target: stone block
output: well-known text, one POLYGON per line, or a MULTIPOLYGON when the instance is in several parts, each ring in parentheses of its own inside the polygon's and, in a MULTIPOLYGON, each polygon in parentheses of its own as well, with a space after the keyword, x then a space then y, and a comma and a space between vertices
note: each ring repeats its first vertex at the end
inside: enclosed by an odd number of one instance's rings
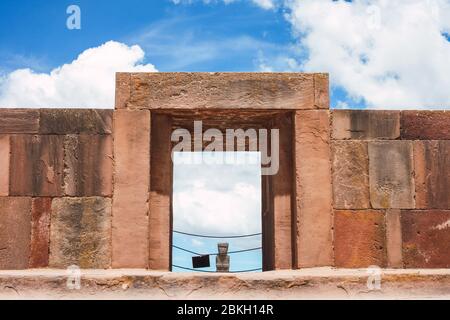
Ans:
POLYGON ((450 111, 402 111, 401 116, 401 138, 404 140, 450 140, 450 111))
POLYGON ((403 210, 401 214, 402 233, 403 243, 403 260, 405 268, 450 268, 450 210, 411 210, 409 211, 403 210))
POLYGON ((306 267, 329 266, 333 264, 332 234, 332 189, 331 166, 329 122, 329 112, 322 110, 311 110, 309 111, 296 111, 294 121, 294 128, 295 132, 294 143, 295 184, 296 196, 295 200, 296 212, 295 231, 294 235, 296 244, 296 268, 306 267))
POLYGON ((414 141, 414 157, 415 171, 416 199, 416 208, 428 209, 450 209, 450 140, 443 141, 414 141))
POLYGON ((51 135, 34 136, 30 135, 12 135, 11 140, 10 184, 10 195, 19 196, 59 196, 63 195, 63 173, 64 137, 51 135))
MULTIPOLYGON (((59 198, 53 199, 51 210, 50 243, 50 267, 55 268, 66 268, 72 265, 87 269, 105 269, 110 267, 111 255, 111 198, 91 197, 89 198, 59 198)), ((127 235, 132 238, 133 234, 127 235)))
POLYGON ((315 104, 316 108, 321 109, 329 109, 330 104, 329 87, 329 78, 328 74, 314 74, 314 78, 315 100, 315 104))
POLYGON ((337 140, 346 139, 372 140, 391 139, 396 139, 400 137, 400 112, 396 111, 359 110, 332 110, 332 138, 337 140))
POLYGON ((413 172, 413 153, 412 142, 404 141, 382 141, 378 142, 369 142, 369 166, 370 196, 372 208, 380 209, 384 208, 401 209, 414 208, 415 205, 414 200, 415 192, 413 172))
POLYGON ((116 80, 115 103, 115 109, 126 109, 128 101, 129 101, 131 92, 130 79, 131 81, 131 74, 129 73, 124 73, 118 72, 120 73, 116 73, 116 80))
POLYGON ((33 109, 0 109, 0 134, 31 133, 37 133, 39 129, 39 110, 33 109))
POLYGON ((31 198, 21 197, 0 197, 0 270, 12 270, 27 269, 30 252, 31 213, 31 198))
POLYGON ((401 210, 397 209, 386 210, 386 238, 387 260, 387 266, 391 268, 403 268, 402 251, 402 245, 401 222, 401 210))
POLYGON ((385 224, 384 211, 368 210, 353 211, 347 210, 336 210, 334 217, 334 235, 335 263, 336 267, 347 268, 365 268, 373 265, 382 267, 386 266, 385 224))
POLYGON ((0 135, 0 196, 9 196, 9 178, 10 172, 9 174, 10 154, 10 137, 7 135, 0 135))
POLYGON ((38 131, 42 134, 54 134, 58 135, 65 134, 77 134, 81 133, 92 134, 112 134, 112 126, 113 110, 89 109, 41 109, 40 130, 38 131))
MULTIPOLYGON (((322 89, 316 107, 315 102, 314 74, 288 73, 132 73, 130 81, 130 96, 128 100, 119 93, 117 100, 121 106, 126 105, 128 109, 253 109, 314 109, 326 107, 324 101, 322 89)), ((128 95, 126 88, 123 94, 128 95)))
POLYGON ((332 144, 333 185, 334 203, 334 208, 341 209, 363 209, 370 208, 369 193, 369 164, 367 143, 362 141, 334 141, 332 144))
POLYGON ((115 167, 113 205, 112 238, 112 268, 148 268, 149 236, 149 222, 148 218, 149 210, 148 200, 149 196, 150 164, 150 112, 146 110, 133 111, 123 110, 116 110, 115 115, 114 149, 115 157, 115 167))
POLYGON ((51 208, 52 200, 51 198, 34 198, 32 202, 31 221, 31 239, 29 267, 32 268, 44 268, 48 267, 49 261, 49 253, 50 231, 51 208))
POLYGON ((111 196, 113 187, 112 185, 113 175, 113 145, 112 136, 108 135, 68 135, 65 140, 64 167, 64 190, 66 195, 82 197, 91 196, 111 196))

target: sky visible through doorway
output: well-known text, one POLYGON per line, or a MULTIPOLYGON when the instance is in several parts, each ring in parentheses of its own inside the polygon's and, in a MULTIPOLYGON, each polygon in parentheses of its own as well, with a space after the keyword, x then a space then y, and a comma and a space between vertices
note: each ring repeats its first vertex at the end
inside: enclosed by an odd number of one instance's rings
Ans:
MULTIPOLYGON (((224 236, 261 233, 261 161, 259 152, 174 152, 173 195, 173 229, 182 232, 205 235, 224 236)), ((217 253, 217 243, 222 242, 228 242, 230 251, 261 247, 262 236, 236 239, 213 239, 189 236, 173 233, 173 245, 201 254, 217 253)), ((257 250, 243 253, 231 254, 230 271, 236 271, 262 268, 262 250, 257 250)), ((172 264, 192 268, 192 254, 173 247, 172 254, 172 264)), ((216 257, 212 255, 210 259, 211 267, 202 269, 206 271, 215 271, 215 261, 216 257)), ((173 272, 187 272, 174 267, 173 272)))

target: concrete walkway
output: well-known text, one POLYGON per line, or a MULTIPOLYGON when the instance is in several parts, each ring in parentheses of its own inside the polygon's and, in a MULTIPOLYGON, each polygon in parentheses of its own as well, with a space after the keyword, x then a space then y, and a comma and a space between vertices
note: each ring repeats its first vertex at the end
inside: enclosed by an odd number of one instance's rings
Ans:
POLYGON ((68 274, 67 270, 55 270, 51 269, 16 271, 0 271, 0 299, 450 299, 450 269, 381 270, 381 290, 369 290, 367 283, 370 275, 366 269, 348 269, 315 268, 290 271, 275 271, 263 273, 239 274, 170 273, 141 270, 82 270, 80 289, 69 289, 67 285, 68 274))

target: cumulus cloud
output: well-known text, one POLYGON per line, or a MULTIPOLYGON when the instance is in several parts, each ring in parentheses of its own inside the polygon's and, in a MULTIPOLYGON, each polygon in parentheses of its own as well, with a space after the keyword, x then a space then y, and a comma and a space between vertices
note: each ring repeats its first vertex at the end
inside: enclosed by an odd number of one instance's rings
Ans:
POLYGON ((175 153, 176 158, 174 169, 174 190, 173 194, 174 218, 174 229, 191 233, 221 235, 229 235, 257 233, 261 232, 261 177, 259 157, 259 153, 237 152, 238 159, 232 164, 224 164, 209 162, 201 164, 182 164, 179 157, 189 157, 190 153, 175 153), (249 161, 255 159, 259 161, 249 161))
POLYGON ((300 70, 329 72, 333 84, 342 88, 356 101, 363 99, 368 106, 374 108, 450 108, 450 44, 448 35, 450 27, 450 2, 446 0, 414 0, 398 1, 376 0, 335 1, 329 0, 286 0, 285 4, 289 11, 286 17, 292 25, 296 37, 299 41, 299 46, 308 56, 300 62, 300 70))
POLYGON ((115 73, 119 71, 126 72, 157 72, 152 64, 142 64, 144 57, 144 51, 138 46, 130 46, 114 41, 110 41, 100 46, 85 50, 72 62, 54 69, 49 73, 38 73, 30 69, 19 69, 3 76, 0 82, 0 107, 71 107, 94 108, 113 108, 114 104, 115 80, 115 73))

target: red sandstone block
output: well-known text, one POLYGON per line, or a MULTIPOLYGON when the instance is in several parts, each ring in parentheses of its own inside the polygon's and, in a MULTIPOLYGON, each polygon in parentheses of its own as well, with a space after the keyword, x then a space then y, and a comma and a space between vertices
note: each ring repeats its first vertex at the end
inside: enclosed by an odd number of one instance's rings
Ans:
POLYGON ((334 204, 334 208, 341 209, 365 209, 370 207, 369 194, 369 163, 367 142, 358 141, 334 141, 332 144, 333 184, 334 204))
POLYGON ((113 162, 113 149, 112 136, 108 135, 86 135, 72 135, 66 136, 64 143, 65 150, 64 157, 65 172, 64 179, 64 186, 65 194, 71 196, 112 196, 113 162))
POLYGON ((28 267, 28 263, 30 252, 31 211, 31 198, 17 197, 0 197, 0 270, 12 270, 25 269, 28 267))
POLYGON ((130 100, 131 88, 131 74, 129 73, 122 73, 118 72, 120 73, 116 73, 116 80, 115 103, 115 109, 126 109, 128 101, 130 100))
POLYGON ((328 74, 314 74, 314 78, 315 98, 315 106, 319 109, 329 109, 330 102, 329 93, 329 78, 328 74))
POLYGON ((10 137, 7 135, 0 135, 0 196, 9 196, 9 172, 10 152, 10 137))
POLYGON ((414 141, 415 184, 416 186, 416 208, 429 209, 450 209, 450 141, 414 141))
POLYGON ((32 204, 32 210, 31 217, 32 221, 31 230, 31 245, 29 265, 30 268, 43 268, 48 267, 49 261, 49 252, 50 230, 50 224, 51 208, 52 198, 34 198, 32 204))
POLYGON ((294 120, 295 136, 294 144, 295 152, 294 160, 295 170, 296 210, 295 233, 297 264, 297 268, 304 267, 329 266, 333 264, 332 236, 332 198, 330 152, 329 111, 310 110, 308 111, 296 111, 294 120))
POLYGON ((116 98, 119 107, 123 108, 123 101, 127 101, 126 96, 131 95, 126 104, 128 109, 230 109, 312 109, 325 108, 322 88, 317 107, 315 101, 314 75, 301 73, 131 73, 131 94, 125 88, 123 94, 121 89, 116 98))
POLYGON ((401 218, 401 210, 397 209, 391 209, 386 211, 386 238, 387 260, 387 266, 393 268, 403 268, 402 249, 401 218))
POLYGON ((0 133, 14 134, 15 133, 37 133, 39 129, 39 110, 21 109, 0 109, 0 133))
POLYGON ((149 194, 150 164, 150 112, 146 110, 139 111, 117 110, 114 116, 114 142, 115 164, 112 231, 112 268, 147 268, 149 251, 149 222, 148 218, 149 210, 148 202, 149 194))
POLYGON ((10 195, 25 196, 61 196, 63 193, 63 163, 64 145, 63 143, 64 137, 60 136, 52 136, 12 135, 11 140, 10 184, 10 195))
POLYGON ((405 140, 450 140, 450 111, 402 111, 401 116, 401 138, 405 140))
POLYGON ((336 267, 355 268, 368 267, 372 265, 383 267, 386 265, 385 225, 383 211, 369 210, 352 211, 348 210, 339 210, 335 211, 334 222, 334 235, 335 263, 336 267))
POLYGON ((450 268, 450 210, 412 210, 410 211, 402 210, 401 217, 403 245, 403 257, 405 268, 450 268))

